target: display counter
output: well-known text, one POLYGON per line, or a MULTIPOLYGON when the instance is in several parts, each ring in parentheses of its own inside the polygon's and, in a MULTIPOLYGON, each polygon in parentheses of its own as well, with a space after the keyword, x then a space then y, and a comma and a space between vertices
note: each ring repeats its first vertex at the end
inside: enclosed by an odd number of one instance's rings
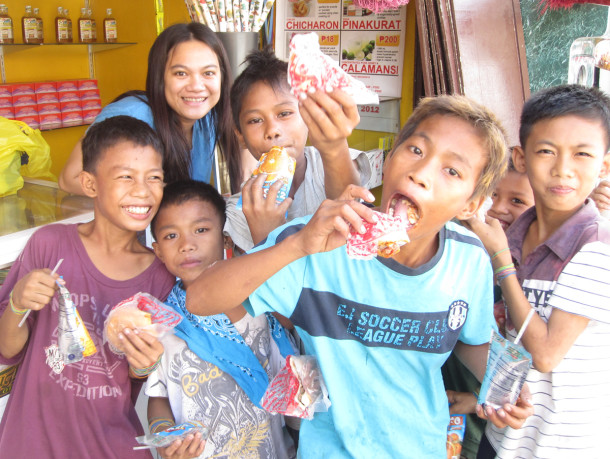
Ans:
POLYGON ((11 265, 20 254, 29 238, 36 229, 49 223, 78 223, 93 220, 93 202, 90 198, 68 194, 60 190, 55 182, 27 179, 24 187, 15 194, 0 198, 0 268, 5 268, 11 265))

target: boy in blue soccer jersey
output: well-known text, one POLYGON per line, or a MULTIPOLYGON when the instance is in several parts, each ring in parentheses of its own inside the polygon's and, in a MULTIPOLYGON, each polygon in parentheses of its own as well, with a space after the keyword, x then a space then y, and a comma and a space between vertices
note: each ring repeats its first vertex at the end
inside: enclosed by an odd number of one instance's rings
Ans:
MULTIPOLYGON (((399 134, 395 147, 386 160, 380 211, 402 216, 414 206, 420 218, 409 232, 411 242, 390 258, 350 259, 344 246, 351 226, 363 231, 362 220, 374 221, 373 211, 353 198, 373 201, 373 196, 363 188, 352 186, 344 193, 345 200, 325 201, 315 215, 295 220, 271 233, 265 242, 247 255, 211 265, 187 290, 187 307, 196 314, 214 314, 242 303, 254 314, 275 310, 291 319, 304 342, 307 353, 316 355, 332 402, 330 410, 302 423, 298 457, 445 457, 449 411, 440 368, 453 349, 478 379, 484 375, 488 340, 495 325, 492 310, 492 273, 488 256, 481 242, 468 230, 449 221, 454 218, 465 219, 475 214, 506 168, 505 134, 493 115, 479 105, 462 96, 443 96, 422 101, 399 134)), ((499 425, 518 427, 533 409, 524 399, 497 411, 490 409, 479 413, 499 425)))

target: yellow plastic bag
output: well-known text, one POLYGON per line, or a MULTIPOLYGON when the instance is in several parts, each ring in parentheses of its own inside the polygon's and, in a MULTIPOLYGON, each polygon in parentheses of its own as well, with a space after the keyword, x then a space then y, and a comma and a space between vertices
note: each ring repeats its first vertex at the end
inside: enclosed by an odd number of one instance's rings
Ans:
POLYGON ((0 117, 0 197, 13 194, 23 187, 23 177, 28 177, 46 179, 56 181, 56 177, 50 172, 51 165, 50 148, 38 129, 33 129, 23 122, 0 117))

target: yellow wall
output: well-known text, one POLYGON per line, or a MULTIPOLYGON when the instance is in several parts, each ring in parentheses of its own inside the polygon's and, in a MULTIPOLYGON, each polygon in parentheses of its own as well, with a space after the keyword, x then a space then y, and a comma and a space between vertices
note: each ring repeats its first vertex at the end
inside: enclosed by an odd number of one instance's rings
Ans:
MULTIPOLYGON (((103 41, 102 24, 106 8, 111 8, 118 24, 118 42, 132 42, 136 44, 94 54, 95 72, 104 106, 118 95, 130 89, 144 89, 148 52, 156 36, 154 0, 90 0, 96 22, 98 41, 103 41)), ((37 46, 24 49, 4 47, 6 79, 8 83, 27 81, 36 81, 89 78, 89 63, 86 45, 37 46)), ((44 26, 44 38, 46 44, 55 42, 54 19, 59 5, 68 8, 73 22, 74 37, 77 37, 76 21, 85 2, 81 0, 66 0, 58 1, 40 0, 36 1, 2 0, 9 10, 14 26, 15 43, 22 43, 21 20, 26 5, 39 8, 44 26)), ((74 145, 86 130, 86 125, 49 131, 43 131, 43 135, 49 144, 53 161, 52 172, 58 175, 74 145)), ((187 10, 183 1, 165 0, 165 25, 188 20, 187 10)))

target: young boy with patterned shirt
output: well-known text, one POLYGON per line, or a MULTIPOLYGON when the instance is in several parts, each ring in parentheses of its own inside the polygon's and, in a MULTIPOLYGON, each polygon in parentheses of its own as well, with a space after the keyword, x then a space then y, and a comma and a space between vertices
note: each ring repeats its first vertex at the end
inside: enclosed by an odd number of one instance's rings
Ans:
POLYGON ((281 182, 270 188, 269 195, 265 200, 261 187, 266 176, 262 174, 244 184, 241 193, 231 197, 227 204, 227 220, 225 231, 239 248, 245 251, 264 239, 271 230, 292 219, 312 214, 326 197, 337 198, 348 184, 366 184, 371 176, 371 168, 366 153, 350 149, 346 140, 359 121, 358 109, 352 98, 340 90, 310 92, 305 99, 299 99, 293 95, 287 82, 288 63, 277 58, 270 48, 251 53, 246 60, 246 67, 234 82, 231 91, 231 106, 238 139, 257 161, 274 146, 284 147, 288 153, 297 162, 288 200, 277 206, 275 198, 281 182), (237 208, 236 203, 242 196, 242 209, 237 208), (306 146, 308 137, 313 146, 306 146))
POLYGON ((176 329, 176 334, 162 338, 165 350, 159 366, 149 377, 145 391, 149 397, 148 414, 151 431, 156 432, 187 421, 200 421, 209 429, 210 435, 206 442, 199 436, 190 436, 158 451, 165 458, 200 457, 264 457, 283 458, 294 457, 294 446, 290 438, 284 435, 283 416, 274 416, 260 408, 260 401, 269 382, 280 369, 285 356, 294 352, 283 328, 270 313, 252 318, 241 305, 227 313, 209 317, 201 317, 188 312, 185 304, 186 290, 208 266, 222 259, 227 240, 222 231, 225 219, 225 200, 210 184, 194 181, 180 181, 167 186, 158 212, 151 225, 155 240, 153 248, 170 272, 179 278, 166 302, 184 317, 176 329))
MULTIPOLYGON (((421 217, 409 232, 411 242, 390 258, 350 259, 344 246, 351 226, 363 233, 362 219, 374 222, 373 211, 353 198, 374 200, 370 192, 354 185, 343 193, 344 200, 326 201, 312 217, 300 218, 272 232, 265 242, 246 255, 211 265, 187 290, 187 306, 191 312, 209 314, 230 309, 240 301, 255 315, 272 309, 290 318, 301 336, 307 352, 316 356, 332 403, 327 413, 316 413, 312 421, 303 421, 300 432, 299 457, 446 457, 446 433, 449 420, 448 404, 441 376, 441 367, 453 348, 479 379, 484 375, 489 337, 494 326, 492 311, 492 275, 488 256, 479 240, 468 230, 450 220, 456 217, 464 219, 474 215, 506 167, 505 134, 493 115, 479 105, 461 96, 443 96, 422 101, 407 122, 386 161, 380 211, 404 216, 412 205, 421 217)), ((507 405, 497 411, 490 408, 481 413, 500 425, 518 426, 532 408, 522 399, 517 406, 507 405)))
POLYGON ((599 177, 607 173, 610 166, 610 98, 597 89, 573 85, 564 85, 541 91, 530 98, 523 107, 520 131, 521 147, 514 148, 513 159, 517 170, 526 172, 534 192, 535 206, 527 211, 504 233, 499 223, 493 219, 486 224, 472 220, 470 224, 481 238, 492 257, 493 269, 506 272, 500 283, 508 312, 507 335, 512 340, 534 308, 535 312, 522 338, 523 345, 532 354, 533 366, 527 378, 536 412, 519 431, 488 426, 479 451, 479 457, 542 457, 565 458, 580 457, 595 458, 607 456, 606 440, 610 427, 610 356, 607 343, 610 330, 610 275, 610 224, 599 213, 589 196, 599 177))
POLYGON ((108 119, 90 128, 83 141, 83 169, 80 179, 84 193, 93 199, 94 219, 88 223, 68 225, 58 224, 48 225, 36 231, 12 267, 0 292, 0 363, 10 364, 19 363, 18 371, 0 428, 0 457, 13 458, 38 457, 91 457, 102 458, 151 457, 149 452, 133 451, 135 437, 143 432, 133 405, 142 383, 136 377, 147 373, 141 371, 155 363, 163 351, 161 343, 149 334, 126 328, 119 336, 125 356, 115 355, 103 341, 104 321, 115 304, 141 291, 165 299, 173 284, 173 278, 151 251, 139 243, 136 234, 147 227, 158 207, 163 191, 163 176, 161 146, 155 133, 146 123, 126 116, 108 119), (81 318, 97 349, 95 353, 78 362, 64 365, 63 361, 55 358, 58 342, 59 309, 56 283, 61 275, 81 318), (33 311, 21 328, 19 323, 28 311, 33 311), (50 274, 60 259, 64 259, 56 274, 50 274))

